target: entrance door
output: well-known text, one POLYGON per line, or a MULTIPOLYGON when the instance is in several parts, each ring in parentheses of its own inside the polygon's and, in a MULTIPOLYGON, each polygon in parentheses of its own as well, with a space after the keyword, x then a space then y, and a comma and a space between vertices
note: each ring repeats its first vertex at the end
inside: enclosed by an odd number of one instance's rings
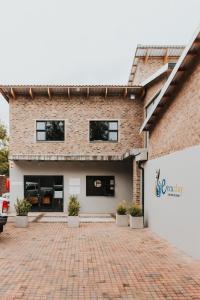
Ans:
POLYGON ((25 197, 29 200, 32 205, 32 211, 63 211, 63 176, 24 176, 24 193, 25 197))

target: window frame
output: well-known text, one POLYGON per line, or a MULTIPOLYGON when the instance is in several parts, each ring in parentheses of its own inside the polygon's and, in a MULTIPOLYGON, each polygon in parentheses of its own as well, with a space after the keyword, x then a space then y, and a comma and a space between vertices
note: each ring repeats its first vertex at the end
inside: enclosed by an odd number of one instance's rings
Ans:
POLYGON ((119 141, 119 124, 120 124, 119 120, 113 119, 91 119, 89 120, 89 124, 88 137, 89 143, 118 143, 119 141), (91 122, 108 122, 108 124, 113 122, 117 123, 117 130, 109 130, 108 128, 108 138, 109 136, 109 132, 116 132, 117 134, 117 139, 115 140, 91 140, 90 138, 90 134, 91 122))
POLYGON ((62 142, 61 143, 65 142, 65 120, 63 119, 38 119, 36 120, 35 121, 35 140, 36 142, 40 142, 44 143, 42 142, 49 143, 54 142, 58 143, 62 142), (40 132, 45 132, 46 134, 46 123, 48 122, 63 122, 63 126, 64 130, 63 135, 63 139, 61 140, 39 140, 37 137, 37 133, 40 132), (40 122, 45 122, 45 129, 43 130, 37 129, 37 123, 39 123, 40 122))

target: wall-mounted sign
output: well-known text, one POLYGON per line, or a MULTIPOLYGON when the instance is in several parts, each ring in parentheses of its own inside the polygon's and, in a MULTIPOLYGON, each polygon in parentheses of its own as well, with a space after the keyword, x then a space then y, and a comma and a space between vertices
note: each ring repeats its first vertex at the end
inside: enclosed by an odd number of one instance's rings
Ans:
POLYGON ((156 172, 155 192, 156 197, 161 197, 167 195, 165 196, 179 197, 181 196, 183 191, 183 187, 176 184, 174 185, 169 184, 167 178, 162 178, 160 174, 160 170, 159 168, 156 172))

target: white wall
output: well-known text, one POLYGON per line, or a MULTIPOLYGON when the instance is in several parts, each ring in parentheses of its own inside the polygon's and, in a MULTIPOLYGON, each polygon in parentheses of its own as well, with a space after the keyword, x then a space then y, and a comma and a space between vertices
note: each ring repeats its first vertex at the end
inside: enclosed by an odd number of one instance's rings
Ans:
POLYGON ((80 178, 80 194, 78 196, 81 206, 81 212, 104 213, 111 212, 115 212, 117 203, 123 200, 132 201, 132 164, 128 162, 63 162, 59 161, 57 162, 23 162, 11 163, 10 173, 11 189, 11 211, 13 211, 13 204, 18 196, 20 198, 24 197, 24 175, 64 175, 64 209, 66 212, 67 206, 67 202, 69 195, 69 178, 80 178), (86 175, 115 175, 115 197, 86 197, 86 175))
POLYGON ((145 218, 150 228, 158 234, 168 240, 173 244, 192 256, 196 258, 200 259, 200 146, 196 146, 188 149, 164 156, 160 158, 148 161, 145 165, 145 218), (155 193, 156 173, 156 169, 160 169, 160 179, 165 178, 168 185, 176 186, 176 185, 183 188, 182 193, 175 193, 180 197, 171 196, 166 193, 160 197, 156 197, 155 193))

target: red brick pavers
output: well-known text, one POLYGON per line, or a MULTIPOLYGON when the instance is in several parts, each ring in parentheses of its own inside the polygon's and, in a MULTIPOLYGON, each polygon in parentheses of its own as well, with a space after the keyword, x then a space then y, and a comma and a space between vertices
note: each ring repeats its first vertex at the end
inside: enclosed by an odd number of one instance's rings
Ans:
POLYGON ((178 299, 200 299, 200 263, 188 257, 156 236, 147 229, 141 230, 132 230, 128 228, 120 228, 113 224, 83 224, 79 229, 73 228, 69 229, 65 223, 31 223, 28 229, 16 229, 13 224, 6 224, 4 233, 0 235, 0 299, 30 299, 39 300, 65 299, 70 300, 77 299, 153 299, 178 299))

